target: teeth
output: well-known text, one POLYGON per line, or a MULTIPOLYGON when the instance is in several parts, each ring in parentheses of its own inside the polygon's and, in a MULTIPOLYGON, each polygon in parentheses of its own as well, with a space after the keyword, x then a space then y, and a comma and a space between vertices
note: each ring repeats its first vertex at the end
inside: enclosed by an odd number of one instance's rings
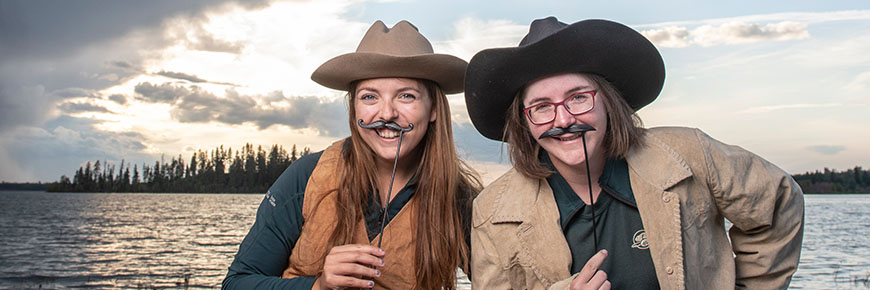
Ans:
POLYGON ((378 130, 377 133, 380 137, 387 138, 394 138, 398 137, 398 132, 391 130, 378 130))
POLYGON ((580 137, 579 133, 570 137, 555 137, 561 141, 569 141, 574 140, 580 137))

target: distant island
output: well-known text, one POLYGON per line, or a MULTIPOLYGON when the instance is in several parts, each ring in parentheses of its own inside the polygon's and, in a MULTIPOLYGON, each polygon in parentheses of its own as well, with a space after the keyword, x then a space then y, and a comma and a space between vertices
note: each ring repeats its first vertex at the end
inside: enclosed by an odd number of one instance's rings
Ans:
MULTIPOLYGON (((133 165, 132 168, 122 160, 118 168, 104 161, 88 162, 75 172, 72 179, 64 175, 59 181, 48 183, 0 183, 0 190, 33 190, 57 192, 144 192, 167 193, 264 193, 288 166, 301 157, 311 153, 308 147, 298 152, 295 144, 288 153, 281 145, 272 145, 268 152, 260 145, 255 150, 251 144, 247 144, 240 150, 224 149, 223 145, 208 151, 197 150, 186 164, 181 155, 167 162, 157 161, 152 165, 133 165)), ((839 171, 826 168, 819 170, 792 175, 806 194, 819 194, 870 193, 870 171, 858 166, 850 169, 839 171)))
POLYGON ((289 153, 281 146, 273 144, 268 152, 259 145, 255 150, 252 144, 247 144, 239 150, 234 151, 231 147, 226 149, 222 145, 209 151, 197 150, 186 163, 181 155, 174 157, 169 161, 157 161, 151 166, 146 164, 141 166, 126 164, 122 160, 117 170, 114 164, 103 161, 88 162, 74 173, 73 177, 61 176, 59 181, 49 184, 44 190, 52 192, 141 192, 164 193, 264 193, 288 166, 303 156, 310 154, 310 149, 306 147, 300 153, 294 144, 289 153))
POLYGON ((822 171, 808 172, 802 174, 792 175, 801 187, 804 193, 819 193, 823 194, 832 193, 870 193, 870 171, 862 169, 859 165, 853 168, 843 171, 838 171, 825 168, 822 171))

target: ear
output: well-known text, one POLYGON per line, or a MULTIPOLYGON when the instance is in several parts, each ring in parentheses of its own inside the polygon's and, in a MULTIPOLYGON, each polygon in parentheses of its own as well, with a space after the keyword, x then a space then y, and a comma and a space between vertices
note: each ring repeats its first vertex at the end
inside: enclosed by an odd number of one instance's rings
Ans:
POLYGON ((435 121, 437 118, 437 112, 435 108, 434 103, 432 107, 430 110, 430 117, 429 121, 430 123, 435 121))

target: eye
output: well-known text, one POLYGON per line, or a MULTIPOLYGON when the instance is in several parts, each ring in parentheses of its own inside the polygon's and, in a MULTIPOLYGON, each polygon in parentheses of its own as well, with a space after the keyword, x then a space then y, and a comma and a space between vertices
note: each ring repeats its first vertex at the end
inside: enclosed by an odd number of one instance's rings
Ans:
POLYGON ((412 102, 417 99, 417 96, 413 94, 409 93, 402 93, 398 95, 398 99, 403 102, 412 102))
POLYGON ((362 94, 358 96, 358 99, 364 104, 373 104, 377 102, 377 98, 375 95, 366 93, 367 94, 362 94))
POLYGON ((552 104, 546 103, 547 104, 542 104, 534 106, 532 110, 532 111, 537 112, 547 112, 552 111, 554 106, 552 104))
POLYGON ((577 94, 571 97, 571 101, 574 102, 583 102, 589 98, 590 97, 589 93, 579 93, 581 94, 577 94))

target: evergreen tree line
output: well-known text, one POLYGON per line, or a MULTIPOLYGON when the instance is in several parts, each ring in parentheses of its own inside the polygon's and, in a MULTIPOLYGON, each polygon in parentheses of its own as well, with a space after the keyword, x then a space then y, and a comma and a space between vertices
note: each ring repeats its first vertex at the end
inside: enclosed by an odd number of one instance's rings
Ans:
POLYGON ((801 174, 793 175, 794 179, 799 183, 804 193, 870 193, 870 170, 864 170, 859 165, 853 168, 843 171, 837 171, 826 168, 822 171, 808 172, 801 174))
POLYGON ((151 166, 134 164, 131 169, 130 164, 122 160, 117 170, 114 164, 103 161, 88 162, 77 170, 71 179, 64 174, 59 181, 49 185, 46 191, 63 192, 159 192, 188 193, 264 193, 287 167, 301 157, 310 154, 309 148, 305 147, 300 154, 294 144, 289 154, 282 146, 272 145, 268 153, 259 145, 255 151, 252 145, 248 143, 241 149, 234 152, 232 148, 224 149, 223 145, 210 151, 196 150, 186 164, 181 154, 165 163, 162 158, 151 166))

